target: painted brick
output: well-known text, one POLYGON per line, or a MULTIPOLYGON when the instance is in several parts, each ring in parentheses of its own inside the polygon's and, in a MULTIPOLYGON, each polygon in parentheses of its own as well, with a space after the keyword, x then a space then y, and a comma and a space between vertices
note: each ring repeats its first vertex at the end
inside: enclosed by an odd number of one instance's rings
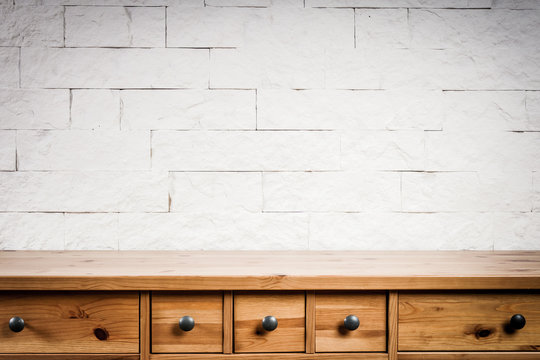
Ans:
POLYGON ((293 131, 289 132, 227 131, 191 132, 179 131, 154 131, 152 137, 152 167, 158 169, 195 171, 200 170, 221 170, 232 171, 255 170, 339 170, 340 138, 339 134, 332 132, 305 132, 293 131))
POLYGON ((444 131, 471 131, 502 130, 518 131, 529 130, 540 130, 540 119, 534 120, 534 111, 535 102, 533 98, 529 99, 524 91, 451 91, 449 92, 444 92, 444 110, 445 114, 444 127, 444 131))
POLYGON ((234 7, 238 6, 241 7, 295 7, 300 8, 304 7, 304 0, 205 0, 206 6, 229 7, 229 6, 234 7))
POLYGON ((65 214, 65 250, 118 250, 118 228, 119 222, 117 213, 109 213, 101 214, 65 214))
POLYGON ((525 127, 528 130, 540 130, 540 91, 533 91, 531 92, 527 92, 526 95, 525 105, 527 113, 527 123, 525 127))
POLYGON ((165 47, 165 7, 130 7, 68 6, 65 14, 66 24, 66 46, 71 47, 165 47))
POLYGON ((262 212, 262 173, 254 172, 178 172, 171 174, 171 212, 190 212, 194 213, 239 211, 262 212))
POLYGON ((105 129, 111 129, 118 130, 120 127, 120 100, 119 91, 115 90, 102 89, 98 90, 72 90, 71 119, 71 129, 90 129, 94 130, 105 129))
POLYGON ((519 9, 524 10, 527 9, 540 9, 540 3, 536 0, 492 0, 492 8, 496 8, 519 9))
POLYGON ((171 213, 157 214, 120 214, 120 250, 142 249, 175 250, 278 250, 285 248, 292 250, 307 250, 308 244, 308 214, 280 214, 248 213, 235 212, 215 214, 208 213, 190 214, 171 213))
POLYGON ((0 250, 64 250, 64 215, 55 213, 0 213, 0 250))
POLYGON ((335 211, 347 212, 358 211, 401 211, 400 190, 400 173, 376 173, 364 172, 360 173, 346 172, 296 172, 292 173, 278 172, 276 173, 265 173, 263 178, 264 200, 264 211, 314 212, 335 211))
POLYGON ((259 129, 330 129, 381 130, 412 129, 441 130, 443 114, 442 91, 360 91, 338 90, 257 90, 257 125, 259 129))
POLYGON ((431 132, 426 132, 426 170, 441 171, 513 171, 540 170, 540 133, 536 132, 526 133, 489 131, 481 132, 461 132, 457 133, 431 132))
POLYGON ((497 217, 493 214, 477 213, 434 213, 430 214, 400 213, 334 213, 330 214, 310 214, 310 250, 448 250, 491 250, 497 235, 496 226, 501 217, 497 217))
POLYGON ((418 10, 412 9, 409 13, 409 22, 411 30, 411 43, 412 47, 443 49, 448 48, 472 48, 509 47, 513 48, 536 47, 538 39, 534 31, 528 30, 540 27, 540 11, 488 10, 458 10, 454 9, 448 10, 418 10))
POLYGON ((255 100, 255 91, 249 90, 132 90, 121 92, 123 108, 122 117, 122 128, 129 129, 163 129, 168 130, 211 129, 217 130, 222 129, 255 129, 256 125, 255 100))
POLYGON ((357 48, 378 48, 386 46, 391 47, 405 48, 410 46, 410 39, 408 19, 408 9, 355 9, 355 39, 357 48))
POLYGON ((456 212, 479 211, 491 212, 498 211, 517 211, 526 212, 531 211, 531 199, 532 193, 531 172, 499 173, 453 172, 433 173, 402 173, 402 193, 403 211, 410 212, 456 212))
POLYGON ((0 170, 16 170, 16 131, 2 130, 0 133, 0 170))
POLYGON ((69 127, 69 91, 65 90, 45 90, 23 89, 0 89, 0 128, 5 129, 64 129, 69 127))
POLYGON ((475 9, 480 8, 490 8, 492 0, 419 0, 306 0, 306 7, 355 7, 378 8, 390 7, 391 8, 397 8, 401 7, 408 8, 471 8, 475 9))
POLYGON ((381 89, 404 88, 458 90, 498 90, 529 89, 534 90, 540 87, 540 68, 536 65, 540 60, 540 52, 533 48, 520 48, 520 51, 510 51, 503 48, 492 47, 466 50, 460 49, 434 50, 430 49, 371 49, 367 51, 363 49, 346 50, 325 53, 325 83, 327 88, 350 89, 381 89))
POLYGON ((0 73, 0 86, 5 87, 19 87, 19 48, 13 47, 0 47, 0 67, 3 69, 0 73))
POLYGON ((150 133, 145 131, 130 131, 126 132, 112 131, 92 131, 80 130, 66 131, 58 130, 42 131, 20 130, 17 136, 17 151, 20 170, 145 170, 150 168, 150 133))
POLYGON ((423 170, 425 166, 424 137, 424 132, 420 131, 350 131, 343 133, 341 146, 342 152, 342 169, 347 170, 423 170))
POLYGON ((540 250, 540 241, 538 240, 540 237, 540 213, 514 213, 507 215, 499 215, 499 221, 497 221, 495 225, 498 236, 494 236, 494 250, 540 250))
POLYGON ((208 50, 200 49, 116 49, 82 48, 51 48, 45 49, 23 48, 21 63, 23 87, 90 88, 126 88, 159 87, 167 88, 182 87, 207 88, 208 83, 208 50))
POLYGON ((64 42, 63 35, 63 7, 57 6, 0 6, 0 46, 63 46, 64 42))
POLYGON ((540 212, 540 171, 537 171, 533 172, 533 211, 538 212, 540 212))
POLYGON ((248 46, 254 48, 260 48, 268 51, 279 50, 285 44, 296 48, 300 47, 331 48, 354 48, 354 13, 352 9, 303 9, 289 8, 285 11, 281 8, 233 8, 229 7, 179 8, 170 7, 167 13, 167 45, 174 47, 229 47, 248 46))
POLYGON ((65 5, 88 6, 165 6, 195 6, 204 7, 204 0, 15 0, 16 4, 25 5, 65 5))
POLYGON ((325 83, 324 64, 324 51, 315 49, 301 49, 284 46, 282 48, 273 50, 261 48, 256 50, 252 49, 211 49, 210 54, 210 88, 231 88, 238 89, 261 88, 288 88, 292 89, 323 88, 325 83))
POLYGON ((166 173, 141 172, 121 172, 117 171, 103 172, 30 172, 0 172, 0 211, 86 212, 137 211, 168 211, 168 181, 166 173))

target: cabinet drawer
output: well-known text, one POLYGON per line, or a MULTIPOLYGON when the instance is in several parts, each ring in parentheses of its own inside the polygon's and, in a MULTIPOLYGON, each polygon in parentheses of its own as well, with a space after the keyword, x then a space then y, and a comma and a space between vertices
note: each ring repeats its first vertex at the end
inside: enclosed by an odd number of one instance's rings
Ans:
POLYGON ((425 350, 436 351, 442 350, 453 351, 505 351, 540 350, 540 294, 488 293, 400 293, 399 298, 399 338, 398 342, 400 351, 421 351, 425 350), (522 314, 527 322, 522 329, 516 329, 510 325, 511 318, 517 314, 522 314))
POLYGON ((239 292, 234 294, 234 318, 235 352, 300 352, 305 351, 305 292, 272 292, 239 292), (273 316, 277 321, 277 328, 271 331, 265 330, 263 326, 263 318, 273 316))
POLYGON ((223 331, 223 294, 219 292, 175 292, 171 293, 152 293, 152 352, 157 353, 217 353, 222 352, 223 331), (190 331, 188 324, 193 320, 193 326, 190 331), (182 328, 180 323, 182 318, 182 328))
POLYGON ((316 318, 315 322, 316 334, 316 352, 350 352, 373 351, 386 351, 386 297, 384 293, 334 292, 317 292, 316 297, 316 318), (355 317, 359 320, 357 329, 349 330, 346 325, 352 328, 355 322, 355 317), (348 316, 348 321, 345 325, 345 320, 348 316))
POLYGON ((106 293, 56 292, 52 293, 32 292, 17 293, 13 292, 2 292, 0 298, 0 353, 139 353, 139 301, 138 293, 106 293), (15 332, 7 325, 13 317, 20 317, 24 322, 24 328, 19 332, 15 332))

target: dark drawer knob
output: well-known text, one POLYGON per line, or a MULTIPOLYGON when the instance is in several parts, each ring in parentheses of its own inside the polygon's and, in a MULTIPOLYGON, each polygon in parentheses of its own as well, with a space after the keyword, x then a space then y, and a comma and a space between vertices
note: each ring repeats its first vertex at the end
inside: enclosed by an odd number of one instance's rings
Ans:
POLYGON ((272 331, 274 330, 278 327, 278 323, 277 319, 273 316, 266 316, 262 321, 262 326, 264 330, 268 331, 272 331))
POLYGON ((526 325, 526 321, 525 317, 521 314, 516 314, 512 316, 510 320, 510 327, 516 330, 522 329, 526 325))
POLYGON ((9 327, 11 331, 16 332, 20 332, 24 329, 25 323, 23 319, 21 317, 15 316, 16 317, 12 317, 9 321, 9 327))
POLYGON ((359 326, 360 323, 358 317, 354 315, 348 315, 344 320, 344 324, 345 328, 351 331, 356 330, 359 326))
POLYGON ((183 316, 179 321, 179 326, 181 330, 186 331, 190 331, 194 328, 195 324, 193 317, 189 316, 183 316))

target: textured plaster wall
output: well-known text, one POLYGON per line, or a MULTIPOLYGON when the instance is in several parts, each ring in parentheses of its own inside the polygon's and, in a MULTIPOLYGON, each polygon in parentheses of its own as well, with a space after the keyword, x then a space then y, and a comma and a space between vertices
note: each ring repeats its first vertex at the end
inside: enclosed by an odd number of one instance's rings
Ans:
POLYGON ((0 0, 0 249, 314 249, 540 249, 540 0, 13 0, 0 0))

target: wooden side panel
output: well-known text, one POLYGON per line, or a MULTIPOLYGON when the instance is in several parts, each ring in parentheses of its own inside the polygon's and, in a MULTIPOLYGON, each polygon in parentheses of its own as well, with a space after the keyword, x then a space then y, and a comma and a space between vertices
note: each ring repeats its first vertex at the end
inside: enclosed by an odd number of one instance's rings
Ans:
POLYGON ((305 352, 305 292, 238 292, 234 297, 235 352, 305 352), (265 331, 262 327, 262 319, 266 316, 275 316, 278 321, 278 327, 273 331, 265 331))
POLYGON ((468 353, 458 352, 437 352, 433 353, 427 352, 408 352, 406 353, 399 353, 398 360, 540 360, 540 353, 520 352, 504 352, 500 353, 490 352, 472 352, 468 353))
POLYGON ((387 360, 387 354, 383 353, 318 353, 314 354, 298 353, 243 353, 241 354, 228 355, 224 354, 155 354, 151 356, 151 360, 232 360, 236 359, 241 360, 387 360))
POLYGON ((388 343, 387 347, 388 357, 389 360, 397 360, 398 358, 397 352, 398 348, 398 327, 399 305, 399 295, 397 291, 390 291, 388 295, 388 330, 387 334, 388 338, 388 343))
POLYGON ((233 295, 232 291, 225 291, 223 301, 223 354, 231 354, 233 351, 233 295))
POLYGON ((481 293, 410 293, 400 293, 399 300, 399 351, 540 351, 540 294, 481 293), (508 328, 509 321, 513 314, 519 314, 526 316, 527 324, 523 329, 512 331, 508 328))
POLYGON ((345 352, 378 351, 382 352, 386 350, 386 295, 382 293, 338 292, 317 292, 316 297, 316 352, 345 352), (360 327, 352 332, 344 328, 343 321, 349 315, 356 315, 360 320, 360 327))
POLYGON ((149 360, 149 355, 151 351, 151 338, 150 325, 151 321, 150 292, 141 292, 140 297, 140 360, 149 360))
POLYGON ((223 319, 223 292, 170 292, 165 293, 152 293, 152 353, 173 353, 180 352, 187 353, 221 353, 223 349, 222 345, 223 337, 222 323, 223 319), (195 319, 195 327, 190 331, 184 331, 180 329, 178 323, 182 316, 190 316, 195 319))
POLYGON ((111 353, 139 353, 139 294, 134 292, 124 293, 79 292, 61 293, 63 292, 46 293, 28 292, 19 293, 0 293, 0 300, 0 333, 0 353, 111 353), (24 330, 18 333, 12 332, 7 325, 10 319, 15 316, 23 317, 25 324, 24 330))
POLYGON ((316 310, 316 299, 314 291, 307 291, 306 294, 306 353, 315 353, 315 349, 316 337, 315 332, 316 310))

